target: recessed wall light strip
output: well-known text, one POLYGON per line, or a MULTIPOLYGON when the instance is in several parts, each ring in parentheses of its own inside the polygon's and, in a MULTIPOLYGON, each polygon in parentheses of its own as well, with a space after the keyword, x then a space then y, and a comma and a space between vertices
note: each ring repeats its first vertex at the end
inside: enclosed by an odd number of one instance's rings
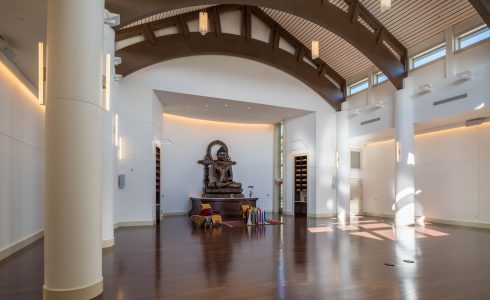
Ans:
POLYGON ((110 111, 111 105, 111 72, 112 62, 111 55, 110 53, 106 53, 105 62, 105 109, 106 111, 110 111))
POLYGON ((38 100, 40 105, 45 105, 45 73, 44 52, 44 45, 41 41, 38 44, 38 100))

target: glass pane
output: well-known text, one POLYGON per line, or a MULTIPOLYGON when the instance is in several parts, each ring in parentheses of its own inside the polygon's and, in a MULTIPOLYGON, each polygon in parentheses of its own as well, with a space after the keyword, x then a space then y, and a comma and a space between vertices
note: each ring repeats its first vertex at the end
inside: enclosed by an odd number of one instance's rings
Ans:
POLYGON ((466 36, 461 37, 459 40, 459 48, 461 49, 476 43, 485 39, 490 38, 490 31, 488 27, 466 36))
POLYGON ((364 90, 368 88, 368 83, 367 79, 354 85, 349 87, 349 95, 351 95, 359 92, 364 90))
POLYGON ((420 56, 413 59, 413 66, 411 67, 415 68, 421 66, 437 59, 445 56, 446 54, 446 49, 444 46, 443 48, 439 48, 420 56))
POLYGON ((381 74, 377 74, 375 78, 375 84, 378 84, 387 80, 388 79, 386 75, 383 73, 379 73, 381 74))

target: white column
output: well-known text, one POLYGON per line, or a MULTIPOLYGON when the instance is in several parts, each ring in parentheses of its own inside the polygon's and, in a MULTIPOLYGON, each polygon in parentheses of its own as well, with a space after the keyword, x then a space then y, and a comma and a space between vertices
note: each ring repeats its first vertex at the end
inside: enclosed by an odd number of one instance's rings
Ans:
POLYGON ((394 110, 395 124, 396 159, 395 198, 395 225, 409 225, 414 224, 415 213, 414 196, 414 169, 415 159, 413 147, 414 143, 413 110, 413 102, 409 94, 408 80, 405 80, 405 88, 395 92, 395 106, 394 110))
POLYGON ((348 115, 348 111, 337 112, 337 133, 336 137, 337 145, 336 161, 337 173, 337 216, 340 223, 346 224, 350 224, 350 157, 348 115))
POLYGON ((114 89, 115 85, 114 78, 115 71, 114 67, 115 41, 115 33, 113 29, 107 25, 104 25, 104 65, 108 63, 106 54, 110 54, 110 73, 105 75, 110 77, 110 110, 103 113, 102 144, 102 248, 110 247, 114 245, 114 199, 116 191, 116 182, 117 177, 115 168, 116 152, 114 137, 114 123, 116 107, 114 89))
POLYGON ((101 86, 104 2, 100 0, 48 0, 47 47, 46 149, 45 159, 46 169, 45 224, 44 255, 44 299, 91 299, 102 293, 103 288, 102 267, 101 230, 101 86))

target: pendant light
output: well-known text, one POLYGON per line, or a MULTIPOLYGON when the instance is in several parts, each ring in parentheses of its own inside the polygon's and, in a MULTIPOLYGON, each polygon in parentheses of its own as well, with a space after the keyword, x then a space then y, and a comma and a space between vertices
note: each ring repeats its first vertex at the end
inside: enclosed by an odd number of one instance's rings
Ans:
POLYGON ((199 14, 199 32, 204 36, 209 30, 208 25, 208 13, 204 11, 201 11, 199 14))
POLYGON ((319 58, 319 41, 317 40, 313 40, 311 46, 311 55, 313 60, 319 58))
POLYGON ((380 8, 382 13, 386 12, 388 10, 392 7, 392 1, 390 0, 380 0, 380 8))

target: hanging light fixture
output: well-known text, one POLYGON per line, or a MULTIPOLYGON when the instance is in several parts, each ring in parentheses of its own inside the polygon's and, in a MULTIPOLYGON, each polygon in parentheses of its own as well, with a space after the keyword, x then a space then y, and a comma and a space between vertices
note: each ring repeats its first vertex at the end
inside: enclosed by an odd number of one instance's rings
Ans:
POLYGON ((392 7, 392 1, 390 0, 380 0, 380 8, 382 13, 386 12, 388 10, 392 7))
POLYGON ((204 11, 201 11, 199 14, 199 32, 203 35, 204 35, 209 31, 208 17, 208 13, 204 11))
POLYGON ((317 40, 313 40, 311 46, 311 53, 312 59, 315 59, 319 58, 319 41, 317 40))

